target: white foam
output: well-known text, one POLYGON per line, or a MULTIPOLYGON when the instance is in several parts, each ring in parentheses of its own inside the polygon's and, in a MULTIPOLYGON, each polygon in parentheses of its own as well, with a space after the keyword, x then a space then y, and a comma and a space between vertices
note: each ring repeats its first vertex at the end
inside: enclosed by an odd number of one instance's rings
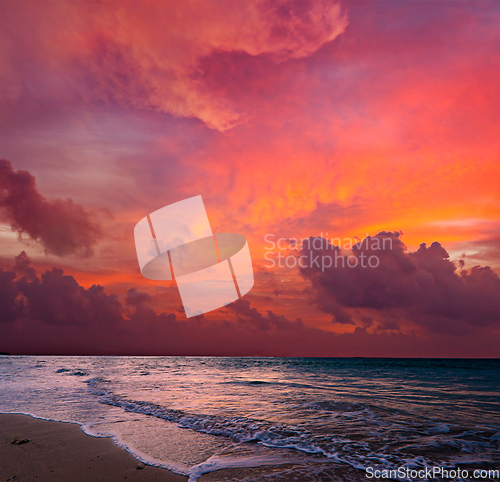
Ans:
POLYGON ((437 425, 433 427, 428 431, 430 434, 447 433, 450 431, 450 428, 448 424, 442 423, 441 424, 437 424, 437 425))
POLYGON ((201 475, 221 469, 251 467, 258 467, 264 465, 278 465, 282 464, 293 463, 294 459, 287 458, 277 454, 273 454, 271 455, 262 455, 241 457, 227 456, 222 456, 214 455, 204 462, 190 468, 188 472, 189 478, 189 482, 196 482, 201 475))

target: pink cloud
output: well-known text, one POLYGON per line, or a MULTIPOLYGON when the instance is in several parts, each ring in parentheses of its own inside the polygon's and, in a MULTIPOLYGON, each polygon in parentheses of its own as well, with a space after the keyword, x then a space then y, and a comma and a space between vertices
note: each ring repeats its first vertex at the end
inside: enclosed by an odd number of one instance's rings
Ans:
MULTIPOLYGON (((86 96, 92 100, 114 101, 126 106, 144 109, 154 109, 180 116, 199 118, 212 128, 224 130, 238 124, 245 116, 245 111, 232 104, 231 97, 214 95, 205 91, 199 68, 200 61, 214 52, 241 52, 250 56, 269 55, 277 62, 309 56, 342 33, 347 25, 347 20, 338 3, 321 0, 298 2, 260 0, 255 1, 199 2, 195 1, 134 3, 130 2, 79 3, 69 2, 30 8, 31 14, 37 17, 36 27, 28 33, 33 42, 30 46, 35 56, 45 49, 45 55, 51 56, 52 69, 71 69, 86 96)), ((11 22, 24 30, 33 19, 26 15, 25 9, 11 6, 7 10, 11 22)), ((7 60, 7 90, 14 96, 16 77, 16 60, 11 58, 7 60)), ((12 42, 17 33, 13 29, 8 32, 8 43, 16 50, 12 42)))

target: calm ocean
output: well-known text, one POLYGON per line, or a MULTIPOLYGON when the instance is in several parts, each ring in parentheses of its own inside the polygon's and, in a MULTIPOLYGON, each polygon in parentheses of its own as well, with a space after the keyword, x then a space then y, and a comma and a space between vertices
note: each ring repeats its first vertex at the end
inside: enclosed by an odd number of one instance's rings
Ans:
POLYGON ((6 413, 24 413, 47 419, 80 423, 86 433, 96 436, 113 436, 115 441, 142 461, 188 475, 193 482, 203 473, 226 467, 254 467, 244 475, 246 481, 311 480, 339 480, 339 467, 345 467, 350 479, 367 480, 365 468, 433 467, 500 468, 500 360, 429 359, 140 357, 78 357, 0 356, 0 411, 6 413), (271 465, 272 471, 262 471, 271 465))

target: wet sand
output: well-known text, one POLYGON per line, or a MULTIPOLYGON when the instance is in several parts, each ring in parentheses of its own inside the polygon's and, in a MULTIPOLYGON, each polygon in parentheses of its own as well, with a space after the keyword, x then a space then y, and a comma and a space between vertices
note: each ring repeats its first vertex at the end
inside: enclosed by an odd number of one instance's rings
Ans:
POLYGON ((78 424, 39 420, 26 415, 8 414, 0 414, 0 482, 37 481, 78 482, 100 481, 165 482, 187 482, 187 477, 181 476, 164 469, 143 465, 127 452, 114 444, 111 438, 98 438, 85 435, 78 424))
MULTIPOLYGON (((43 420, 20 414, 0 414, 0 482, 113 482, 117 481, 136 482, 187 482, 189 478, 172 473, 165 469, 144 465, 123 449, 114 444, 111 438, 101 438, 88 436, 83 432, 78 424, 43 420)), ((255 480, 263 479, 295 482, 304 481, 357 481, 366 480, 363 473, 348 467, 331 464, 318 464, 319 472, 315 476, 300 474, 301 465, 287 465, 232 469, 224 469, 205 474, 200 478, 198 482, 232 482, 249 478, 255 480)))

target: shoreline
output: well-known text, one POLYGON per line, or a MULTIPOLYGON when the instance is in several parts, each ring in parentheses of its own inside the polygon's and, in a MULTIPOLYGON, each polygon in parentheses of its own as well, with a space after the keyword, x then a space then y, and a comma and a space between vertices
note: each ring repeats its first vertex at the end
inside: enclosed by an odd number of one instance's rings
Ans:
MULTIPOLYGON (((113 482, 117 481, 136 482, 189 482, 188 476, 177 474, 165 468, 148 465, 135 458, 132 454, 116 444, 111 437, 96 437, 86 434, 78 423, 48 420, 21 413, 0 413, 0 481, 15 482, 113 482)), ((222 482, 243 480, 248 477, 271 476, 277 467, 272 464, 254 467, 223 468, 201 475, 198 482, 222 482)), ((361 472, 350 467, 333 464, 326 475, 331 481, 358 481, 365 480, 361 472)), ((281 473, 278 480, 300 481, 291 473, 281 473)), ((280 471, 296 468, 296 463, 279 464, 280 471)))
POLYGON ((40 419, 24 414, 7 414, 1 413, 0 421, 0 481, 36 481, 87 482, 91 481, 176 482, 188 482, 188 477, 176 474, 166 469, 143 464, 126 451, 115 444, 111 437, 95 437, 85 434, 78 423, 54 421, 40 419))

